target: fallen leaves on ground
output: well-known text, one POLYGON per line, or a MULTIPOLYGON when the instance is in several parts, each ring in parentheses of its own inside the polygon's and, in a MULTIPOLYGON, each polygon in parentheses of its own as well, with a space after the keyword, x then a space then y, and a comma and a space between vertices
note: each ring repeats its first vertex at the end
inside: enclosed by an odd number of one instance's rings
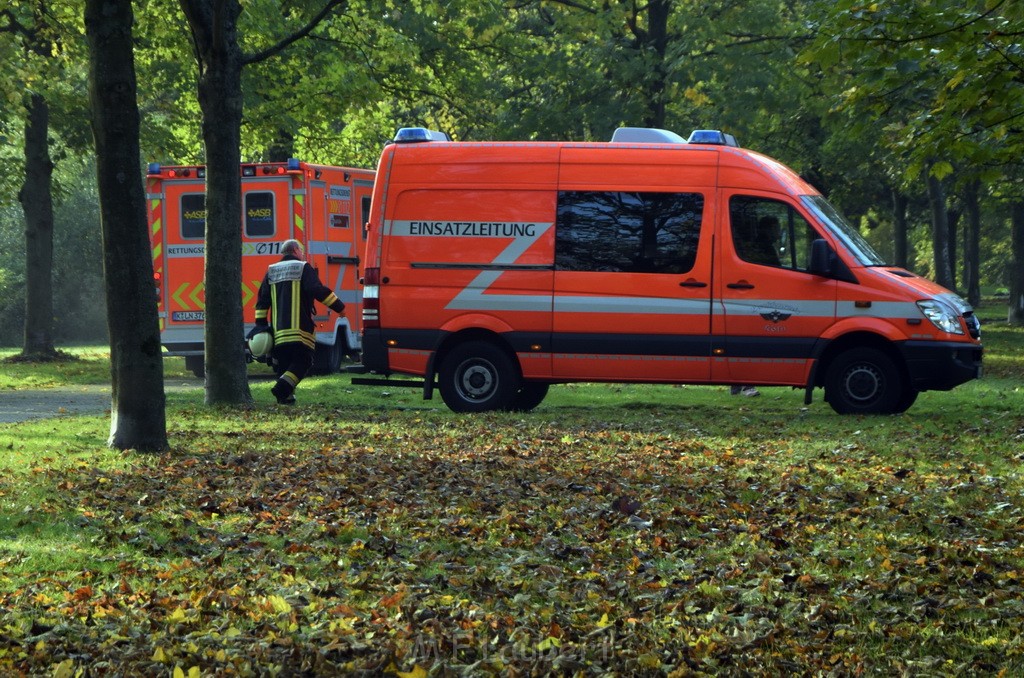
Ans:
POLYGON ((1020 479, 995 478, 971 462, 932 464, 922 471, 888 461, 886 451, 842 446, 816 460, 794 460, 788 441, 767 436, 723 444, 655 423, 647 430, 607 430, 601 422, 562 424, 509 416, 458 418, 400 413, 365 423, 326 411, 290 420, 288 432, 270 437, 245 421, 273 415, 242 412, 236 429, 214 438, 192 434, 187 421, 174 434, 178 449, 158 457, 141 457, 128 471, 97 470, 85 463, 48 474, 57 493, 51 510, 69 516, 106 557, 84 571, 52 573, 0 593, 0 674, 209 676, 214 675, 508 675, 890 674, 929 675, 1018 673, 1024 666, 1024 550, 1020 536, 1024 523, 1020 479))

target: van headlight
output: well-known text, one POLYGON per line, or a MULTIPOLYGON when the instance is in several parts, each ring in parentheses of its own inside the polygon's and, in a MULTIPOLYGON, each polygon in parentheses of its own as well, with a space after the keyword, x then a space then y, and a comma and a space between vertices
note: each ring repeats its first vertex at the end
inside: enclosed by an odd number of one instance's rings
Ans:
POLYGON ((963 335, 964 331, 958 315, 946 306, 935 301, 930 300, 916 302, 918 306, 926 318, 941 331, 953 334, 963 335))

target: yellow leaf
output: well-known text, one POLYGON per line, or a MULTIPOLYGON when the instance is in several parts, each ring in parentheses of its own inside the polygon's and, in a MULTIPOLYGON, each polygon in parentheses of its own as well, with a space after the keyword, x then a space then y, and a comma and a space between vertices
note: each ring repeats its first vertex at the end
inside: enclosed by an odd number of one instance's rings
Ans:
POLYGON ((224 633, 225 638, 233 638, 237 637, 241 635, 241 631, 236 628, 232 626, 233 627, 229 627, 224 633))
POLYGON ((74 674, 74 664, 73 660, 67 659, 62 662, 55 667, 51 678, 71 678, 74 674))
POLYGON ((609 621, 608 614, 604 613, 601 618, 597 623, 598 628, 604 628, 610 625, 611 622, 609 621))
POLYGON ((201 670, 199 666, 190 667, 188 674, 188 678, 201 678, 201 670))
POLYGON ((167 655, 165 653, 162 647, 158 646, 151 657, 151 661, 162 663, 164 663, 168 661, 167 655))
POLYGON ((180 666, 176 665, 173 671, 173 678, 185 678, 184 672, 180 666))
POLYGON ((396 671, 396 675, 400 678, 426 678, 428 675, 428 671, 416 663, 411 671, 407 672, 396 671))
POLYGON ((179 607, 174 610, 168 618, 168 621, 175 623, 185 622, 187 618, 183 609, 179 607))
POLYGON ((652 653, 646 653, 641 655, 637 658, 637 662, 641 667, 654 670, 661 668, 661 662, 659 657, 652 653))
POLYGON ((292 612, 292 607, 283 597, 275 595, 270 595, 267 600, 275 612, 287 614, 292 612))
POLYGON ((560 639, 550 636, 535 645, 537 650, 543 652, 551 649, 560 647, 561 643, 560 639))

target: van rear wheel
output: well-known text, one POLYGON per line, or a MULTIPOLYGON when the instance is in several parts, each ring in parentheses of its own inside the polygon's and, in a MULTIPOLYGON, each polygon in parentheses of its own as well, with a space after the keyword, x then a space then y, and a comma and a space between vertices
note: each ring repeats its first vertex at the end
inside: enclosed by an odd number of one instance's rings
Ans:
POLYGON ((200 379, 205 379, 205 355, 191 355, 189 356, 185 356, 185 367, 194 374, 194 376, 200 379))
POLYGON ((903 411, 913 402, 907 398, 905 380, 893 360, 882 351, 871 348, 856 348, 839 355, 830 365, 825 382, 825 398, 838 414, 890 414, 903 411))
POLYGON ((512 411, 523 412, 529 412, 538 406, 545 398, 549 390, 549 384, 541 382, 523 382, 512 403, 509 409, 512 411))
POLYGON ((465 413, 507 409, 511 408, 519 391, 521 380, 518 370, 511 357, 503 350, 491 343, 478 341, 465 343, 455 347, 444 359, 439 370, 439 390, 446 405, 453 411, 465 413))

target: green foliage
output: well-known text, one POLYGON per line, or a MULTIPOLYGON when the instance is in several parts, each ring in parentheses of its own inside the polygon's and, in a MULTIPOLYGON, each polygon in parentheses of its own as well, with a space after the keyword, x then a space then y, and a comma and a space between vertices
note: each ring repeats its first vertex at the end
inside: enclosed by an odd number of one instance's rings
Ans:
POLYGON ((162 455, 117 455, 104 447, 105 417, 70 417, 0 427, 0 624, 0 673, 73 675, 109 667, 132 674, 446 674, 765 674, 1020 673, 1024 660, 1016 618, 1024 614, 1019 530, 1024 492, 1019 466, 1023 420, 1021 329, 1000 328, 991 341, 995 353, 1008 359, 1005 373, 944 393, 925 393, 907 414, 894 417, 837 417, 820 401, 804 409, 801 392, 770 388, 758 399, 733 398, 721 387, 560 385, 533 414, 455 415, 411 390, 351 387, 344 376, 308 379, 300 388, 301 404, 290 409, 272 405, 267 382, 255 385, 255 410, 212 410, 202 406, 202 389, 169 395, 170 452, 162 455))

